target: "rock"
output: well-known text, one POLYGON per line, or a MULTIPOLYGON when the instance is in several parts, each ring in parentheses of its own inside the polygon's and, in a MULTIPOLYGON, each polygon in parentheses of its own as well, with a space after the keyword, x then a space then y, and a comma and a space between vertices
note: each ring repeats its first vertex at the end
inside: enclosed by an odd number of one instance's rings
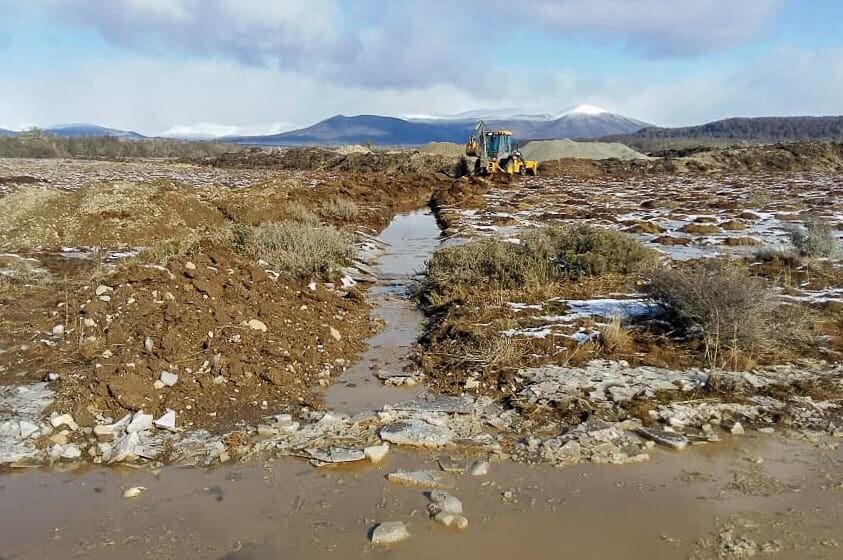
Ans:
POLYGON ((444 395, 420 397, 416 399, 394 404, 383 408, 386 410, 390 410, 406 412, 416 412, 429 413, 438 412, 450 414, 468 414, 472 412, 474 400, 469 397, 463 397, 444 395))
POLYGON ((490 463, 487 461, 478 461, 473 464, 470 469, 470 474, 473 476, 485 476, 489 473, 490 463))
POLYGON ((386 478, 391 482, 404 485, 426 488, 442 488, 450 486, 447 480, 443 474, 437 471, 422 470, 418 471, 399 471, 391 473, 386 478))
POLYGON ((429 497, 432 503, 437 505, 442 511, 454 514, 461 514, 464 509, 460 500, 448 492, 441 490, 433 490, 429 493, 429 497))
POLYGON ((57 429, 64 426, 72 431, 76 431, 78 429, 78 425, 70 414, 56 414, 50 417, 50 422, 53 427, 57 429))
POLYGON ((387 455, 389 451, 389 444, 381 444, 383 445, 378 445, 366 447, 363 451, 366 458, 371 462, 376 464, 382 461, 387 455))
POLYGON ((265 333, 268 329, 265 323, 257 319, 252 319, 248 321, 247 325, 250 329, 265 333))
POLYGON ((275 436, 279 434, 279 430, 277 427, 264 424, 259 424, 257 427, 257 433, 259 437, 263 438, 267 438, 275 436))
POLYGON ((138 496, 143 492, 147 490, 147 487, 137 486, 133 487, 127 489, 123 491, 122 496, 125 499, 130 499, 134 498, 138 496))
POLYGON ((175 385, 178 381, 179 377, 177 374, 167 371, 162 371, 160 375, 160 380, 164 386, 171 387, 175 385))
POLYGON ((21 439, 24 440, 28 439, 32 436, 40 432, 39 426, 32 422, 27 420, 20 420, 19 425, 19 430, 21 439))
POLYGON ((151 337, 147 336, 144 341, 144 347, 147 352, 152 352, 155 346, 153 339, 151 337))
POLYGON ((153 425, 153 416, 145 413, 141 410, 134 414, 126 429, 129 434, 133 433, 145 431, 152 429, 153 425))
POLYGON ((442 470, 449 473, 464 474, 468 470, 467 465, 452 458, 447 456, 442 456, 437 458, 437 463, 442 470))
POLYGON ((80 458, 82 453, 80 448, 75 444, 66 444, 61 450, 61 458, 69 460, 74 460, 80 458))
POLYGON ((471 390, 476 389, 480 387, 480 381, 474 378, 470 378, 465 381, 465 382, 464 386, 466 390, 471 390))
POLYGON ((93 429, 93 433, 99 442, 109 442, 113 441, 114 437, 114 427, 111 425, 96 425, 93 429))
POLYGON ((447 427, 433 425, 419 419, 410 419, 410 420, 394 422, 381 429, 380 436, 383 440, 400 445, 405 445, 421 447, 438 447, 451 445, 455 436, 453 432, 447 427))
POLYGON ((189 261, 185 263, 184 268, 187 270, 196 270, 197 266, 192 262, 189 261))
POLYGON ((366 458, 364 452, 356 449, 338 448, 330 448, 328 449, 311 449, 307 450, 308 454, 313 458, 312 462, 317 466, 341 463, 356 462, 366 458))
POLYGON ((83 325, 87 328, 91 328, 95 326, 96 324, 95 320, 91 318, 85 318, 83 321, 83 325))
POLYGON ((745 435, 745 430, 741 422, 735 421, 724 425, 732 435, 745 435))
POLYGON ((65 332, 65 328, 63 324, 55 325, 52 329, 52 335, 55 337, 59 337, 63 336, 65 332))
POLYGON ((468 519, 462 515, 448 512, 443 510, 433 514, 431 518, 436 522, 450 528, 455 528, 461 530, 467 529, 469 524, 468 519))
POLYGON ((99 300, 103 302, 110 302, 111 300, 111 296, 107 295, 102 295, 98 297, 99 300))
POLYGON ((50 442, 60 446, 66 445, 68 442, 68 438, 65 434, 57 433, 49 437, 50 442))
POLYGON ((95 293, 97 297, 102 296, 110 293, 114 291, 113 290, 112 288, 104 285, 100 285, 95 289, 95 293))
POLYGON ((332 327, 330 327, 329 331, 331 336, 334 340, 339 341, 343 338, 341 334, 336 328, 332 327))
POLYGON ((153 383, 153 388, 157 390, 163 389, 166 385, 159 379, 160 380, 155 380, 153 383))
POLYGON ((168 409, 159 419, 154 422, 154 426, 157 428, 173 432, 177 431, 176 430, 176 411, 168 409))
POLYGON ((132 432, 127 434, 118 441, 113 449, 114 455, 108 462, 110 463, 131 462, 137 459, 140 449, 140 440, 137 432, 132 432))
POLYGON ((394 544, 405 540, 409 538, 410 534, 406 526, 403 522, 397 521, 395 522, 384 522, 380 524, 373 530, 371 538, 373 544, 380 546, 394 544))
POLYGON ((640 427, 635 432, 645 438, 665 446, 680 450, 686 448, 689 442, 687 438, 682 435, 662 430, 640 427))

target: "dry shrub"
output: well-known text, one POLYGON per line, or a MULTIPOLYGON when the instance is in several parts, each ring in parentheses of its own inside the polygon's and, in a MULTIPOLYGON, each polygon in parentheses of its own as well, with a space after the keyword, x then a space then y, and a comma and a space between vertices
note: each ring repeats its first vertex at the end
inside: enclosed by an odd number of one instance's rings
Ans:
POLYGON ((800 256, 794 249, 782 247, 768 246, 764 246, 753 252, 753 261, 774 265, 784 268, 796 268, 802 265, 802 260, 800 256))
POLYGON ((800 256, 811 258, 833 258, 838 254, 840 246, 831 224, 827 221, 817 218, 810 218, 805 221, 803 226, 791 225, 787 228, 791 243, 800 256))
POLYGON ((590 277, 634 272, 644 263, 657 261, 657 253, 645 248, 634 239, 621 233, 585 225, 567 227, 547 227, 527 235, 519 245, 500 240, 481 240, 437 250, 428 263, 426 274, 417 288, 418 293, 431 305, 444 305, 459 299, 464 290, 481 286, 496 289, 529 289, 559 281, 581 280, 590 277))
POLYGON ((170 259, 183 256, 192 252, 196 247, 199 241, 198 236, 190 235, 184 238, 174 239, 168 239, 156 241, 141 250, 137 257, 140 262, 162 265, 166 265, 170 259))
POLYGON ((314 226, 318 225, 320 222, 319 218, 316 214, 303 204, 298 202, 289 202, 284 208, 284 216, 286 220, 314 226))
POLYGON ((333 198, 323 203, 320 209, 320 214, 325 217, 345 222, 351 222, 358 218, 360 214, 360 208, 353 200, 346 198, 333 198))
POLYGON ((240 232, 246 237, 242 241, 247 253, 257 259, 263 259, 282 273, 297 277, 306 277, 335 278, 354 255, 354 247, 352 239, 347 235, 332 227, 322 227, 288 221, 266 223, 253 228, 249 231, 240 232))
POLYGON ((700 335, 704 341, 706 357, 712 367, 727 365, 738 367, 754 358, 775 356, 803 346, 812 340, 811 314, 805 307, 781 303, 763 280, 749 275, 746 270, 727 262, 715 261, 674 269, 657 269, 652 272, 645 290, 648 295, 658 302, 668 311, 673 323, 688 333, 700 335))
POLYGON ((611 354, 623 352, 629 349, 632 343, 632 336, 623 324, 621 318, 617 317, 613 317, 610 322, 604 325, 599 328, 600 338, 600 346, 605 352, 611 354))

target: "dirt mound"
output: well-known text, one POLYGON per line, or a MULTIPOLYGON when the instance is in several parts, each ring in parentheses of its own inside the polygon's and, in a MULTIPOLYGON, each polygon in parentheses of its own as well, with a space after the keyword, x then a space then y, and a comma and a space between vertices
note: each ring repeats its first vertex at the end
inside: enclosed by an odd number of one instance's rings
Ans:
POLYGON ((49 343, 11 346, 0 357, 10 379, 22 374, 44 378, 49 373, 58 373, 56 410, 71 412, 82 425, 90 425, 98 412, 116 418, 140 409, 157 416, 169 408, 177 412, 179 426, 222 430, 285 408, 293 413, 302 405, 316 406, 317 400, 311 389, 341 371, 343 364, 363 348, 363 342, 370 333, 368 308, 360 291, 333 291, 317 283, 314 289, 282 277, 277 280, 245 258, 213 245, 189 256, 171 260, 166 267, 132 264, 83 284, 46 287, 24 302, 6 302, 26 313, 6 309, 3 317, 29 333, 45 332, 49 343), (179 377, 172 387, 155 386, 164 371, 179 377))
POLYGON ((465 155, 465 146, 462 144, 447 142, 430 142, 418 150, 422 153, 432 155, 436 155, 459 158, 465 155))
POLYGON ((625 160, 647 159, 644 155, 622 144, 616 143, 586 142, 577 142, 567 139, 553 140, 531 141, 520 150, 525 159, 534 160, 541 162, 569 158, 600 160, 613 158, 625 160))
POLYGON ((381 172, 390 174, 410 172, 438 172, 454 175, 458 173, 460 166, 460 157, 442 154, 405 150, 377 150, 371 151, 341 150, 318 147, 267 150, 253 149, 246 152, 229 153, 216 158, 203 160, 198 163, 227 168, 293 170, 369 173, 381 172))
POLYGON ((196 230, 208 231, 223 224, 225 219, 218 209, 201 199, 196 191, 170 183, 143 184, 131 183, 92 184, 72 192, 26 188, 0 200, 0 247, 7 250, 40 246, 54 247, 65 246, 131 246, 142 245, 154 240, 185 236, 196 230))

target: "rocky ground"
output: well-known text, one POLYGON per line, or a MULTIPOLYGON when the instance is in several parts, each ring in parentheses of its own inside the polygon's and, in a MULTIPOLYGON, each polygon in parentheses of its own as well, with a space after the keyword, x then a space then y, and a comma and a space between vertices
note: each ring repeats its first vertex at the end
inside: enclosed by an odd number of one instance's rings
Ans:
MULTIPOLYGON (((665 450, 677 451, 745 437, 781 437, 823 452, 834 452, 843 436, 841 304, 840 257, 798 260, 786 265, 756 259, 756 248, 786 246, 787 226, 821 218, 841 237, 840 175, 816 170, 781 173, 724 173, 724 162, 739 160, 741 170, 752 168, 759 154, 717 155, 717 172, 652 175, 615 162, 549 165, 550 175, 504 182, 449 177, 455 163, 447 157, 312 149, 238 154, 204 162, 54 162, 10 160, 0 162, 0 273, 0 462, 5 465, 162 464, 210 465, 279 456, 299 457, 316 466, 378 464, 397 454, 401 466, 386 473, 388 483, 439 491, 422 506, 432 522, 459 531, 471 520, 449 488, 471 474, 482 476, 493 465, 514 462, 566 467, 582 463, 639 464, 665 450), (413 271, 382 281, 421 296, 429 319, 409 371, 376 372, 385 381, 412 379, 406 400, 347 415, 324 409, 322 389, 336 382, 382 326, 371 320, 367 290, 378 273, 376 256, 384 249, 375 238, 397 212, 425 206, 429 201, 451 247, 484 238, 516 246, 540 226, 583 224, 622 233, 643 244, 641 260, 673 269, 708 257, 733 262, 775 286, 776 300, 817 313, 811 354, 794 347, 771 358, 733 362, 734 368, 710 363, 700 341, 674 329, 658 303, 643 293, 644 274, 634 270, 501 288, 481 279, 443 303, 429 300, 410 279, 413 271), (302 273, 298 260, 257 251, 256 240, 267 224, 292 224, 293 230, 330 232, 354 246, 338 266, 302 273), (399 448, 423 451, 410 462, 399 448)), ((697 557, 740 558, 765 551, 772 540, 751 534, 734 519, 696 549, 697 557)), ((404 521, 385 519, 369 537, 380 545, 408 538, 404 521)), ((734 483, 750 492, 765 481, 745 477, 734 483)), ((517 503, 519 493, 506 489, 502 500, 517 503)), ((295 250, 309 255, 321 248, 311 244, 295 250)))

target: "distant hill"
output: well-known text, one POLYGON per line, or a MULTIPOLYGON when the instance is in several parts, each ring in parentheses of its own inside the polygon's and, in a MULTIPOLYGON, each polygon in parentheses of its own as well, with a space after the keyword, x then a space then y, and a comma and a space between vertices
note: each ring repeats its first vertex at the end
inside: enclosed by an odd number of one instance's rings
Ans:
POLYGON ((266 136, 251 136, 225 137, 223 141, 241 144, 271 146, 284 146, 330 144, 351 144, 370 143, 383 146, 405 146, 420 145, 432 142, 465 142, 473 131, 477 121, 483 119, 490 128, 510 129, 518 142, 534 139, 558 139, 562 138, 591 139, 611 134, 622 134, 635 131, 652 125, 608 112, 596 107, 581 106, 558 115, 532 115, 524 113, 510 115, 490 111, 486 117, 481 111, 446 117, 419 117, 407 119, 374 115, 335 116, 303 129, 266 136))
POLYGON ((607 135, 601 140, 620 142, 641 151, 651 152, 657 150, 686 148, 700 146, 746 145, 815 140, 838 142, 843 142, 843 116, 829 116, 827 117, 780 117, 730 118, 696 126, 673 128, 649 127, 630 134, 616 135, 607 135))
POLYGON ((66 124, 53 126, 43 129, 43 132, 64 138, 75 137, 101 137, 110 136, 123 139, 136 140, 143 139, 147 137, 136 132, 110 128, 91 124, 78 123, 76 124, 66 124))
POLYGON ((0 128, 0 136, 5 137, 12 137, 17 135, 18 134, 14 131, 6 129, 0 128))

